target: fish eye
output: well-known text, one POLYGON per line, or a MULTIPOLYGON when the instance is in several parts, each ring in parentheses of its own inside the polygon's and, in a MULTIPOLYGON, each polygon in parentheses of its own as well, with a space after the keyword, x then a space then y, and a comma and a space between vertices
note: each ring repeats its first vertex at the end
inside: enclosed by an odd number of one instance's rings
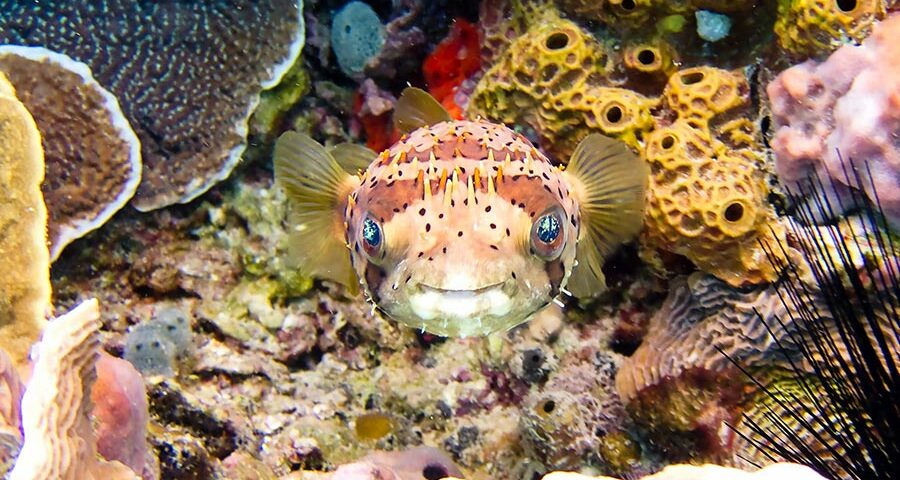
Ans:
POLYGON ((563 214, 560 207, 553 207, 538 217, 532 226, 531 235, 531 245, 534 253, 545 260, 553 260, 560 254, 565 243, 565 236, 563 218, 563 214))
POLYGON ((363 247, 366 252, 370 257, 374 257, 380 252, 383 241, 382 229, 378 223, 370 217, 366 217, 363 222, 360 235, 361 235, 363 247))

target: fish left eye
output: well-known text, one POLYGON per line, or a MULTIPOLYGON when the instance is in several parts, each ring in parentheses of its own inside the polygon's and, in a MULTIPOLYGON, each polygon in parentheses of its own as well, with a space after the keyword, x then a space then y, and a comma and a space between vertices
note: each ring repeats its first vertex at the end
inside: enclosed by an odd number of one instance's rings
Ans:
POLYGON ((563 215, 558 206, 553 208, 539 216, 532 226, 531 237, 531 242, 532 248, 535 254, 547 260, 551 260, 556 258, 562 250, 564 243, 563 215))
POLYGON ((383 240, 383 233, 379 224, 373 219, 367 216, 363 221, 360 233, 363 248, 368 255, 373 258, 381 251, 383 240))

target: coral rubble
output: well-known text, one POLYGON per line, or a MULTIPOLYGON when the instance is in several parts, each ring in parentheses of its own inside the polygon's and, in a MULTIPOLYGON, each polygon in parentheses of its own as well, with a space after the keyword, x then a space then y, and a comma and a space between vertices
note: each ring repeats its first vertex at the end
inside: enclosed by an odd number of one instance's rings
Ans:
POLYGON ((140 144, 113 95, 94 80, 87 65, 60 54, 38 47, 2 46, 0 50, 0 68, 16 88, 17 94, 34 117, 40 131, 46 169, 46 178, 42 185, 43 196, 49 212, 48 232, 51 260, 56 259, 67 244, 102 225, 133 196, 140 180, 141 170, 140 144))

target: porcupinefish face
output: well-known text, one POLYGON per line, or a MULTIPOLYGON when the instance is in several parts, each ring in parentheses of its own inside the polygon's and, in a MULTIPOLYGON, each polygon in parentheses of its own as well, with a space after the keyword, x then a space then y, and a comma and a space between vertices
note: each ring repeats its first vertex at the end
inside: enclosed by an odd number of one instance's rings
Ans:
POLYGON ((350 195, 345 218, 346 237, 355 271, 371 299, 389 316, 410 326, 445 336, 468 336, 506 329, 523 322, 559 294, 574 264, 579 219, 577 206, 561 173, 522 136, 505 127, 485 122, 451 121, 417 129, 377 157, 364 174, 360 184, 350 195))

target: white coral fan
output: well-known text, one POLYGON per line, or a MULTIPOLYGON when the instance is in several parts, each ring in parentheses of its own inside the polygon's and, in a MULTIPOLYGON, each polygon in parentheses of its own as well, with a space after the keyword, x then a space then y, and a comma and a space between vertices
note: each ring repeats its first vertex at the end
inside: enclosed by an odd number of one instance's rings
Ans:
POLYGON ((900 226, 900 140, 897 133, 900 129, 900 48, 900 16, 894 16, 878 24, 869 38, 860 46, 846 46, 839 49, 823 63, 809 61, 785 70, 767 88, 776 129, 771 145, 776 156, 776 170, 781 180, 791 187, 814 172, 827 183, 828 176, 836 181, 837 194, 846 200, 846 186, 863 189, 874 201, 875 191, 889 221, 896 226, 900 226), (858 185, 855 176, 849 169, 849 159, 858 167, 862 185, 858 185))

